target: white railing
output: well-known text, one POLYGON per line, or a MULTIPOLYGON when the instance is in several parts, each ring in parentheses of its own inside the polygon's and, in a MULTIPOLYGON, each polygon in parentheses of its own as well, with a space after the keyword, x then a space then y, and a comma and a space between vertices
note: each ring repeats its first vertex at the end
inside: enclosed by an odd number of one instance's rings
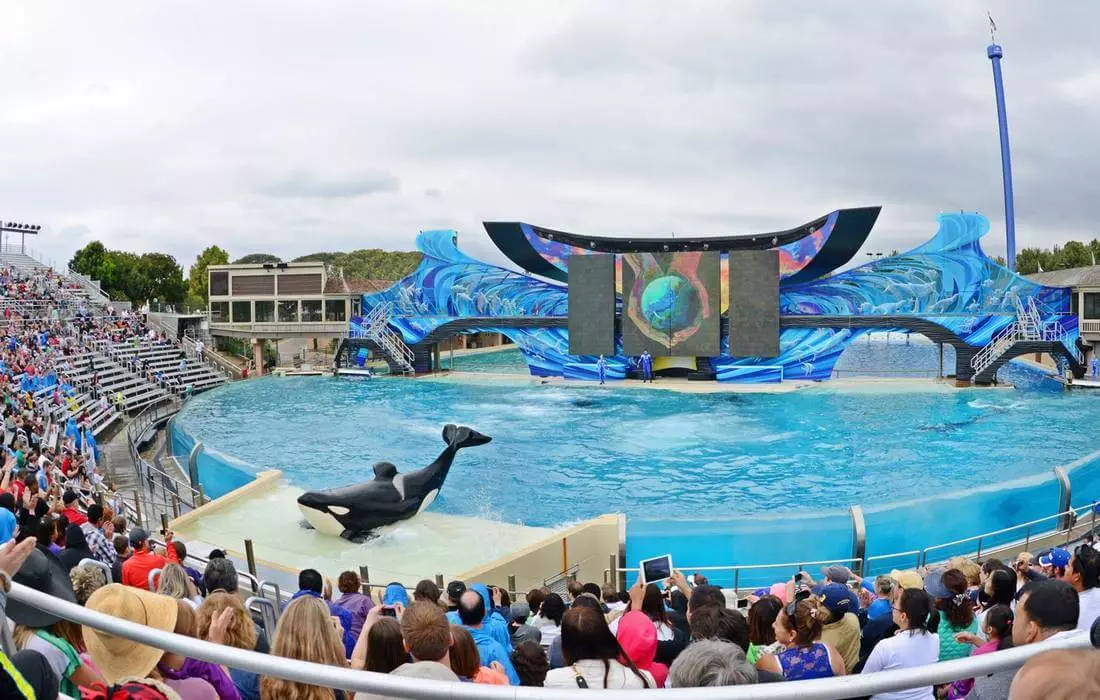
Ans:
MULTIPOLYGON (((35 590, 18 583, 12 583, 10 597, 25 604, 79 624, 183 656, 296 682, 360 692, 426 700, 469 698, 524 700, 573 700, 594 691, 580 692, 576 689, 552 689, 532 687, 492 686, 409 678, 317 664, 239 649, 163 631, 94 611, 35 590)), ((661 697, 688 700, 819 700, 856 697, 939 684, 1018 668, 1038 654, 1055 649, 1085 649, 1100 641, 1100 626, 1098 622, 1091 631, 997 652, 902 670, 763 685, 676 689, 662 691, 661 697)), ((606 697, 637 698, 637 691, 597 691, 606 697)))
POLYGON ((979 374, 990 366, 1017 342, 1027 339, 1026 333, 1018 322, 1013 322, 994 336, 990 342, 971 359, 971 366, 974 370, 975 375, 979 374))
POLYGON ((376 305, 363 320, 364 331, 360 334, 355 334, 373 341, 379 345, 387 355, 407 373, 415 373, 415 353, 404 342, 403 338, 392 330, 387 323, 391 305, 388 301, 376 305))

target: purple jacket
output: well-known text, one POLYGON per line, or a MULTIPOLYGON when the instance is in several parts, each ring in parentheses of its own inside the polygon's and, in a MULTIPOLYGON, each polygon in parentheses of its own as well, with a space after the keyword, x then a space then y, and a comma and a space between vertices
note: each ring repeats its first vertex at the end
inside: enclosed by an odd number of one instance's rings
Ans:
POLYGON ((374 606, 373 601, 367 596, 357 592, 353 593, 344 593, 334 603, 348 610, 352 615, 352 619, 351 632, 354 638, 358 639, 367 615, 374 606))
POLYGON ((158 669, 166 679, 180 680, 190 678, 199 678, 211 684, 217 693, 220 700, 241 700, 239 692, 230 677, 219 665, 187 657, 181 669, 175 671, 159 664, 158 669))

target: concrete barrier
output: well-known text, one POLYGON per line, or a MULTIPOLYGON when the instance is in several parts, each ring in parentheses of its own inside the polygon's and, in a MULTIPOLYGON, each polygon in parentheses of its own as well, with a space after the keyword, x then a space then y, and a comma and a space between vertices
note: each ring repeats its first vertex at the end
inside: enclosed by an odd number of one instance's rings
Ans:
POLYGON ((624 530, 622 515, 608 514, 581 523, 561 533, 556 534, 480 567, 464 573, 459 578, 467 583, 478 582, 501 587, 509 587, 510 577, 514 577, 514 590, 523 591, 542 586, 545 581, 575 569, 578 581, 602 583, 613 556, 618 561, 622 534, 624 530))

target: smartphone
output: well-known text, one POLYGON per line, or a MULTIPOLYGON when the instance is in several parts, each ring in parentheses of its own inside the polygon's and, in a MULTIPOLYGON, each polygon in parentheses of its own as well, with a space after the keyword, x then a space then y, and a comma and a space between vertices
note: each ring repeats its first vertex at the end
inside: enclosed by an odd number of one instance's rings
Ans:
POLYGON ((738 609, 749 608, 749 602, 748 598, 738 598, 736 606, 738 609))
POLYGON ((386 617, 396 618, 396 612, 394 608, 390 606, 383 606, 381 609, 380 615, 386 617))
POLYGON ((804 576, 803 572, 797 572, 794 577, 794 581, 797 583, 801 582, 804 576))
POLYGON ((651 583, 655 583, 667 579, 672 575, 673 567, 670 553, 661 556, 643 560, 640 563, 640 570, 643 583, 647 585, 651 583))

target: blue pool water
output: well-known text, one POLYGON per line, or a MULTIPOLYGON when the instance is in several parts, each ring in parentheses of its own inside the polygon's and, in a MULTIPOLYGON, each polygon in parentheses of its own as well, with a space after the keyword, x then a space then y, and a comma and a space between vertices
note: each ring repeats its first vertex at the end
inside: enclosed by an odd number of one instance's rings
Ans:
MULTIPOLYGON (((971 535, 1056 512, 1057 486, 1050 479, 1050 468, 1070 463, 1096 449, 1100 394, 1026 390, 950 389, 938 384, 910 391, 888 383, 844 389, 823 385, 787 394, 688 394, 607 387, 542 386, 520 377, 515 383, 420 380, 353 381, 305 377, 242 381, 194 398, 177 417, 176 453, 187 450, 189 436, 198 436, 213 456, 199 471, 206 490, 216 495, 248 478, 246 468, 227 468, 218 455, 231 455, 256 467, 279 467, 292 483, 311 490, 371 479, 371 463, 387 459, 403 470, 427 465, 441 450, 440 428, 447 421, 469 425, 495 438, 491 444, 461 452, 432 510, 544 526, 565 524, 607 512, 624 512, 628 523, 628 559, 673 550, 684 564, 794 561, 811 551, 821 558, 847 557, 851 550, 850 505, 861 504, 867 512, 870 554, 894 552, 926 544, 971 535), (1018 478, 1021 484, 983 490, 1018 478)), ((1074 476, 1076 504, 1100 496, 1100 478, 1074 476)), ((920 369, 935 346, 900 351, 871 343, 866 354, 922 353, 920 362, 895 363, 920 369)))
MULTIPOLYGON (((838 361, 833 374, 838 377, 882 376, 935 377, 938 369, 938 347, 917 334, 908 339, 904 333, 877 333, 867 335, 851 344, 838 361)), ((529 374, 528 367, 520 350, 513 346, 505 349, 471 354, 459 353, 453 357, 454 370, 463 372, 529 374)), ((953 346, 944 347, 944 366, 947 373, 953 372, 955 356, 953 346)), ((444 351, 441 356, 441 368, 451 369, 452 357, 444 351)))

